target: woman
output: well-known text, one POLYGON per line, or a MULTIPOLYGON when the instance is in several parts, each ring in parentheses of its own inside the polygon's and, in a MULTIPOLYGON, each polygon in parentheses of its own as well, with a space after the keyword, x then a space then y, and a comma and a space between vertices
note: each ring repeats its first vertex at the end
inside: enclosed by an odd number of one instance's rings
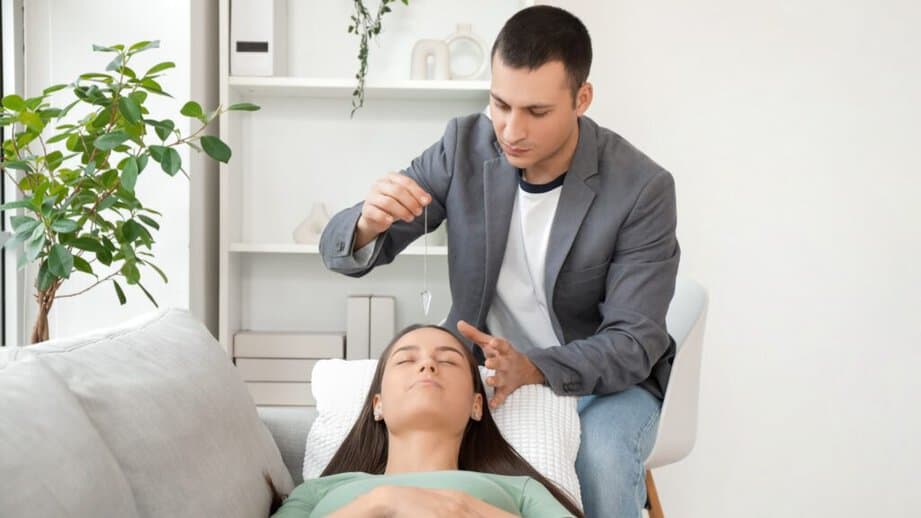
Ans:
POLYGON ((487 396, 472 354, 455 336, 442 327, 414 325, 402 330, 383 352, 369 390, 361 415, 319 479, 306 481, 296 488, 272 517, 285 518, 374 516, 401 517, 449 516, 454 517, 582 517, 582 512, 564 492, 533 469, 502 437, 485 403, 487 396))

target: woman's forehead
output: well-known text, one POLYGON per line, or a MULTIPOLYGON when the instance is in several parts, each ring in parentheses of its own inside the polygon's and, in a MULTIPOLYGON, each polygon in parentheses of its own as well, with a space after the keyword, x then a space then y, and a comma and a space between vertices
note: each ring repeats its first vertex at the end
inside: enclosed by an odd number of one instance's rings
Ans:
POLYGON ((453 349, 463 353, 463 347, 454 336, 447 332, 436 328, 420 328, 407 333, 398 340, 394 345, 393 349, 394 353, 400 350, 417 350, 430 351, 453 349))

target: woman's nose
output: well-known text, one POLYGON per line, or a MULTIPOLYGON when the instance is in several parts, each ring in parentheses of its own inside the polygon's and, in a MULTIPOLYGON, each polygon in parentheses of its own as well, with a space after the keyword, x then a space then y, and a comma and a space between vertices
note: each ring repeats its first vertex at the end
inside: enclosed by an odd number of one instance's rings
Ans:
POLYGON ((435 367, 436 363, 432 360, 424 360, 420 366, 420 372, 424 372, 428 368, 431 372, 435 372, 435 367))

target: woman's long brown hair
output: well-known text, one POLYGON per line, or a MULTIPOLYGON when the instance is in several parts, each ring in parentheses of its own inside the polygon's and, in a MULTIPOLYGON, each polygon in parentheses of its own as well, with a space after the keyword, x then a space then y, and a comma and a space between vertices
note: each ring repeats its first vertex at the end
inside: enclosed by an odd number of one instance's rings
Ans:
MULTIPOLYGON (((492 417, 487 404, 488 398, 473 355, 466 346, 461 346, 469 365, 475 392, 481 394, 484 403, 481 421, 469 420, 463 436, 458 457, 458 469, 501 475, 528 476, 538 481, 563 505, 576 517, 582 518, 583 514, 569 494, 542 475, 517 453, 515 449, 505 440, 492 417)), ((388 432, 383 421, 374 421, 372 411, 373 395, 380 393, 384 370, 391 350, 398 340, 408 333, 423 328, 431 328, 440 330, 457 339, 450 331, 440 326, 430 325, 412 325, 399 332, 383 352, 379 361, 360 415, 349 433, 320 476, 325 476, 349 472, 363 472, 371 474, 384 474, 388 456, 388 432)))

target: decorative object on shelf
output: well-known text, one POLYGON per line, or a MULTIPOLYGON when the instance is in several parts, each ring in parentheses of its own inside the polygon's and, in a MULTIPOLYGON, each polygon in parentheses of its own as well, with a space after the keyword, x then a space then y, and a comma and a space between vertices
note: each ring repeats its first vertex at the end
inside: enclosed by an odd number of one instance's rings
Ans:
POLYGON ((303 244, 318 244, 323 230, 330 220, 330 216, 324 203, 317 202, 313 204, 310 215, 293 231, 293 238, 296 243, 303 244))
MULTIPOLYGON (((370 39, 379 34, 381 30, 381 17, 392 10, 389 5, 397 0, 380 0, 376 14, 373 19, 364 4, 364 0, 353 0, 354 8, 354 13, 351 17, 352 24, 348 28, 348 32, 356 34, 360 40, 358 57, 360 65, 358 73, 356 74, 357 84, 356 88, 353 92, 352 109, 350 116, 354 116, 355 112, 364 105, 364 85, 368 67, 369 43, 370 39)), ((408 5, 408 0, 401 0, 404 5, 408 5)))
POLYGON ((411 65, 411 79, 416 80, 446 80, 450 79, 450 58, 448 45, 445 41, 432 39, 421 39, 413 46, 411 65))
POLYGON ((472 30, 472 25, 468 23, 457 24, 456 32, 447 37, 445 41, 449 49, 450 57, 449 61, 450 75, 451 80, 471 80, 480 79, 487 69, 489 63, 487 45, 472 30), (464 57, 464 49, 474 47, 474 54, 472 58, 475 64, 471 71, 464 73, 458 70, 455 64, 455 58, 459 56, 464 57))
POLYGON ((231 5, 231 24, 230 31, 231 51, 230 62, 231 74, 241 76, 283 76, 287 74, 287 0, 232 0, 231 5))
POLYGON ((128 67, 135 54, 160 46, 158 41, 142 41, 133 45, 93 46, 93 51, 115 54, 105 71, 81 74, 73 83, 50 86, 39 96, 27 99, 14 94, 3 96, 0 127, 16 124, 19 130, 3 143, 1 167, 22 193, 21 199, 0 205, 0 210, 23 209, 23 213, 11 216, 12 237, 1 246, 14 249, 23 242, 25 251, 19 256, 18 269, 32 262, 41 263, 34 283, 38 308, 30 343, 49 339, 48 316, 55 299, 76 296, 110 280, 122 305, 126 303, 125 293, 115 277, 122 276, 129 285, 137 285, 156 307, 156 301, 141 283, 140 265, 150 266, 167 283, 167 277, 152 261, 153 232, 160 228, 153 216, 161 213, 142 205, 135 192, 136 181, 152 157, 170 177, 183 171, 178 146, 187 145, 225 163, 229 161, 232 151, 219 137, 201 134, 212 121, 228 110, 258 111, 258 106, 244 102, 206 112, 197 102, 189 101, 181 109, 180 114, 198 120, 202 126, 184 138, 172 119, 152 120, 145 105, 149 93, 166 96, 156 78, 176 64, 163 61, 141 74, 128 67), (61 295, 57 291, 75 270, 96 277, 96 282, 79 291, 61 295), (76 98, 63 109, 55 107, 48 100, 54 93, 70 88, 76 98), (155 131, 155 144, 147 144, 148 129, 155 131), (73 108, 80 118, 66 119, 73 108), (12 178, 12 170, 21 171, 21 178, 12 178), (112 270, 101 278, 96 270, 112 270), (84 258, 89 252, 94 258, 84 258))

